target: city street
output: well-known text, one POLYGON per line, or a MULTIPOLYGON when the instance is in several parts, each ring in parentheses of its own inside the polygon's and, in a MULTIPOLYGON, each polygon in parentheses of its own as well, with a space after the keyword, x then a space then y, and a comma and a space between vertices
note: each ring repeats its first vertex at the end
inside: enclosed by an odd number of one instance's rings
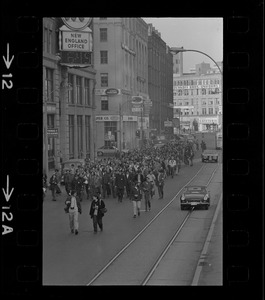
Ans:
MULTIPOLYGON (((124 246, 132 240, 199 170, 203 165, 197 157, 193 167, 183 166, 180 173, 172 179, 168 177, 165 183, 165 192, 164 199, 158 199, 157 190, 152 202, 152 208, 150 212, 145 212, 143 200, 141 215, 134 220, 132 202, 125 198, 121 204, 114 198, 104 199, 108 211, 103 219, 104 231, 94 234, 89 212, 91 201, 87 200, 82 200, 82 213, 79 217, 79 235, 72 235, 69 228, 68 215, 64 213, 64 206, 65 194, 58 197, 56 202, 51 201, 50 191, 44 200, 43 211, 43 285, 86 285, 124 246)), ((143 274, 164 246, 164 242, 169 239, 172 233, 186 216, 187 212, 180 210, 178 196, 172 204, 172 209, 150 227, 142 237, 131 245, 122 257, 120 263, 114 265, 115 272, 111 273, 114 269, 109 267, 110 277, 106 274, 97 284, 107 285, 112 284, 123 284, 127 285, 138 284, 139 274, 143 274), (125 273, 131 275, 126 277, 125 273)), ((208 211, 201 210, 195 211, 190 228, 186 236, 192 239, 193 245, 187 252, 182 246, 177 253, 183 257, 179 261, 185 261, 186 273, 188 277, 184 280, 173 283, 171 278, 153 284, 191 284, 192 276, 207 233, 206 230, 211 222, 221 191, 221 164, 209 187, 214 201, 208 211)), ((217 164, 205 164, 202 174, 194 183, 205 184, 206 178, 217 164)), ((166 267, 166 273, 171 274, 170 268, 166 267)))

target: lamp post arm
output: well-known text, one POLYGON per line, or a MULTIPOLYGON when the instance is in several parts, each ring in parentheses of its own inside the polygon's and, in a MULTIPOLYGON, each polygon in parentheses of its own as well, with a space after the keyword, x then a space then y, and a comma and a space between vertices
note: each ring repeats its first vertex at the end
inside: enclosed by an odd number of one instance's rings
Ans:
POLYGON ((219 70, 219 71, 222 76, 222 72, 219 66, 215 60, 210 56, 207 54, 203 52, 198 50, 188 49, 184 49, 182 50, 177 50, 177 52, 196 52, 202 54, 206 56, 210 59, 212 60, 219 70))

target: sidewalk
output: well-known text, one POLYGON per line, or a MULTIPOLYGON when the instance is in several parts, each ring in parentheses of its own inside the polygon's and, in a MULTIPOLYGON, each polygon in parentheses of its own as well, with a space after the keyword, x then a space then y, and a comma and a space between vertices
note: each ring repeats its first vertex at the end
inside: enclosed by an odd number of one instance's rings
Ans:
POLYGON ((223 266, 222 268, 223 262, 223 218, 222 203, 215 223, 215 224, 207 252, 203 261, 200 275, 197 286, 214 285, 223 285, 223 266))

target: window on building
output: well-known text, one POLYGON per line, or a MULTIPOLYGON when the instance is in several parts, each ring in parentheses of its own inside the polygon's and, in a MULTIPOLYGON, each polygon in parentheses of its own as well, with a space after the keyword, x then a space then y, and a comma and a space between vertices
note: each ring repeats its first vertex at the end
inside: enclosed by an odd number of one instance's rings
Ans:
POLYGON ((211 105, 213 105, 213 101, 211 100, 209 100, 208 104, 211 105))
POLYGON ((206 115, 206 108, 202 108, 202 115, 206 115))
POLYGON ((189 95, 189 90, 187 89, 184 90, 184 95, 189 95))
POLYGON ((217 115, 219 112, 219 108, 217 107, 215 107, 215 114, 217 115))
POLYGON ((48 51, 46 52, 50 53, 53 53, 52 48, 52 30, 49 30, 48 33, 48 51))
POLYGON ((206 105, 208 103, 206 101, 202 101, 202 105, 206 105))
POLYGON ((182 90, 180 88, 178 91, 178 96, 182 96, 182 90))
POLYGON ((213 113, 213 108, 209 108, 208 112, 211 116, 213 113))
POLYGON ((106 121, 105 123, 104 121, 104 132, 105 142, 105 146, 109 146, 114 143, 112 142, 117 142, 117 122, 106 121), (108 135, 110 131, 111 133, 111 135, 114 136, 114 140, 109 140, 108 135))
POLYGON ((77 116, 77 144, 78 158, 83 158, 83 135, 82 120, 82 116, 77 116))
POLYGON ((69 115, 69 159, 75 158, 74 157, 74 115, 69 115))
POLYGON ((101 87, 108 87, 108 73, 102 73, 100 74, 101 80, 101 87))
POLYGON ((103 50, 105 51, 100 51, 100 63, 103 64, 108 64, 108 51, 103 50))
MULTIPOLYGON (((48 137, 48 167, 49 169, 53 169, 55 166, 55 138, 51 137, 48 137)), ((47 114, 47 128, 55 128, 55 115, 53 114, 47 114)))
POLYGON ((86 152, 86 157, 89 158, 90 158, 90 116, 85 116, 85 136, 86 152))
POLYGON ((46 98, 48 102, 54 102, 54 97, 53 80, 53 69, 47 68, 46 67, 45 82, 45 92, 46 98))
POLYGON ((102 20, 106 20, 108 18, 104 17, 101 17, 98 19, 102 20))
POLYGON ((202 95, 206 95, 206 89, 204 88, 202 88, 202 95))
POLYGON ((44 27, 44 36, 43 47, 43 51, 46 52, 47 52, 48 38, 48 28, 44 27))
POLYGON ((90 106, 91 105, 90 98, 90 80, 86 78, 84 80, 84 101, 86 106, 90 106))
POLYGON ((77 104, 81 104, 80 105, 82 104, 82 78, 80 76, 76 76, 76 100, 77 104))
POLYGON ((109 104, 108 97, 106 96, 101 96, 101 110, 108 111, 109 109, 109 104))
POLYGON ((68 73, 68 87, 69 85, 68 94, 68 102, 72 104, 76 103, 74 101, 74 79, 73 75, 68 73))
POLYGON ((100 28, 100 42, 107 42, 108 40, 107 28, 100 28))
POLYGON ((189 104, 188 100, 187 102, 186 100, 185 105, 188 106, 189 104))

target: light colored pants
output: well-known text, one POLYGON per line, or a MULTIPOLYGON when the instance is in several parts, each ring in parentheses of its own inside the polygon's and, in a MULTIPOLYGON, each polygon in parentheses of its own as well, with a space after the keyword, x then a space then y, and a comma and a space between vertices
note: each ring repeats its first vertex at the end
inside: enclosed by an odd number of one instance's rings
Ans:
POLYGON ((137 210, 140 211, 141 205, 141 201, 132 201, 133 203, 133 212, 135 216, 137 214, 137 210))
POLYGON ((74 212, 69 212, 69 217, 70 229, 73 230, 78 230, 79 226, 78 219, 78 211, 74 212))

